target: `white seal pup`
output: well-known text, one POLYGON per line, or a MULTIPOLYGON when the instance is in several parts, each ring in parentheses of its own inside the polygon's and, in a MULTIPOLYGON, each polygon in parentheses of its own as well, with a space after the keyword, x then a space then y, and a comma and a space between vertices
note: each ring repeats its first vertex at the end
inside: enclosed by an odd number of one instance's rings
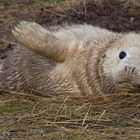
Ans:
POLYGON ((89 25, 75 25, 57 28, 46 29, 34 22, 22 21, 12 30, 13 35, 19 44, 10 52, 2 67, 3 75, 1 79, 1 89, 5 89, 10 91, 27 92, 37 92, 42 93, 47 96, 50 95, 69 95, 80 96, 82 95, 87 96, 99 94, 105 94, 114 93, 125 90, 129 92, 140 92, 140 34, 136 33, 115 33, 102 28, 96 27, 89 25))

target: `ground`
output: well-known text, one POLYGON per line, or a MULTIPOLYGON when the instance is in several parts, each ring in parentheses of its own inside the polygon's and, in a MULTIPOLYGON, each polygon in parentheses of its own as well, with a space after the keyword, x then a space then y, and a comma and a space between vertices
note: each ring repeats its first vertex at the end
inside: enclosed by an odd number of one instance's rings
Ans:
MULTIPOLYGON (((139 102, 140 98, 140 93, 126 93, 114 95, 105 95, 102 97, 95 97, 92 99, 87 99, 71 97, 61 97, 45 98, 25 93, 8 93, 8 91, 3 91, 0 95, 0 139, 26 140, 24 139, 33 140, 31 139, 41 140, 79 140, 108 139, 112 140, 121 139, 125 140, 128 139, 136 140, 140 139, 140 106, 139 102)), ((42 25, 48 26, 66 23, 70 24, 75 23, 86 23, 110 29, 117 32, 140 31, 140 5, 139 0, 121 0, 121 2, 108 0, 43 0, 0 0, 0 58, 3 59, 6 57, 6 52, 11 50, 15 42, 11 35, 11 30, 18 21, 25 20, 34 21, 42 25)))

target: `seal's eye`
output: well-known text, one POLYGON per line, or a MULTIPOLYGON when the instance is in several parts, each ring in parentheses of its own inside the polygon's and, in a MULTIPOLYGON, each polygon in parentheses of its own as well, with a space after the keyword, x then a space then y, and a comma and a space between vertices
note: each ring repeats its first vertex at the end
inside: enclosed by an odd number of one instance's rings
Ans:
POLYGON ((120 60, 121 59, 124 59, 126 56, 126 52, 125 51, 121 51, 119 55, 120 60))

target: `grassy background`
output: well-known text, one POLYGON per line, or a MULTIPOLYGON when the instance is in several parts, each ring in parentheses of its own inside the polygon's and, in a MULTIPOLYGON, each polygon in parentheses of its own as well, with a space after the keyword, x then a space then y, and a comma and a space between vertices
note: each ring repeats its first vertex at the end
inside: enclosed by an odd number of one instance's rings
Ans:
POLYGON ((68 139, 72 140, 83 139, 83 140, 88 139, 90 140, 95 139, 132 139, 136 140, 139 139, 140 130, 139 113, 139 93, 132 94, 124 93, 126 94, 108 95, 100 97, 96 97, 91 100, 87 99, 71 97, 60 97, 48 98, 38 97, 33 95, 29 95, 17 93, 11 93, 11 95, 1 96, 0 101, 0 126, 1 138, 6 137, 17 139, 25 138, 32 139, 34 138, 39 140, 42 139, 68 139))

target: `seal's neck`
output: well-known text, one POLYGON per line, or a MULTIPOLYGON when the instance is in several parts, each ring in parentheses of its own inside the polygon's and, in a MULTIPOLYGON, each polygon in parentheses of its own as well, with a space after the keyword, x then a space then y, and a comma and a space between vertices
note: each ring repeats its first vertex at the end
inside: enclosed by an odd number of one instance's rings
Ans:
POLYGON ((55 69, 51 72, 50 77, 51 81, 49 81, 51 89, 55 89, 55 93, 59 92, 59 94, 67 93, 69 95, 73 94, 74 95, 79 95, 81 94, 85 96, 95 95, 100 94, 107 93, 111 93, 115 92, 115 88, 112 81, 113 81, 111 76, 106 76, 103 69, 104 57, 105 59, 106 51, 111 47, 111 43, 112 43, 117 39, 114 37, 110 38, 106 38, 97 40, 95 42, 93 41, 88 45, 90 46, 78 54, 73 58, 64 62, 65 63, 59 64, 57 65, 55 69))
POLYGON ((107 36, 103 38, 99 38, 95 43, 93 42, 92 41, 93 46, 90 52, 87 62, 87 68, 86 66, 87 72, 87 77, 89 82, 90 88, 91 86, 92 92, 93 94, 114 93, 116 90, 114 82, 113 83, 112 73, 108 71, 107 73, 104 68, 104 64, 107 52, 112 46, 113 48, 113 44, 120 39, 121 35, 115 34, 111 36, 107 36))

